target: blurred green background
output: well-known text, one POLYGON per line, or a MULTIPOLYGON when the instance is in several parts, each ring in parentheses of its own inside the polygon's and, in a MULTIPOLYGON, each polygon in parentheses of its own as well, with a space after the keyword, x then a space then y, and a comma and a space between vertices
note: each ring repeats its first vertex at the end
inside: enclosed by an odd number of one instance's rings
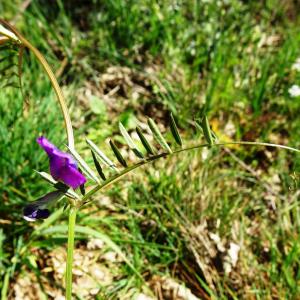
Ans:
MULTIPOLYGON (((240 1, 235 0, 171 1, 124 1, 1 0, 0 16, 13 24, 45 56, 58 78, 69 105, 74 127, 78 152, 92 163, 84 138, 91 139, 112 158, 108 143, 110 136, 122 142, 118 129, 119 120, 130 130, 146 122, 146 116, 155 119, 169 141, 168 117, 170 110, 177 119, 186 146, 204 137, 195 130, 193 122, 205 108, 214 131, 221 141, 241 140, 277 143, 300 148, 300 64, 299 1, 240 1)), ((300 239, 299 235, 300 217, 299 196, 300 158, 293 153, 258 147, 247 148, 236 146, 181 154, 142 169, 96 197, 94 203, 82 209, 77 222, 82 226, 76 241, 74 291, 78 299, 297 299, 300 295, 300 239), (118 251, 123 251, 135 270, 128 266, 118 251), (102 242, 106 237, 118 247, 113 249, 102 242)), ((0 194, 0 277, 1 299, 62 299, 66 237, 66 213, 56 208, 52 217, 58 219, 49 227, 46 222, 28 223, 22 219, 22 207, 50 189, 33 170, 48 170, 48 159, 34 140, 42 134, 63 149, 66 141, 62 118, 51 85, 40 67, 30 52, 25 52, 23 67, 23 96, 19 87, 16 50, 0 46, 0 194), (24 106, 24 97, 29 105, 24 106)), ((124 145, 122 150, 131 161, 135 160, 124 145)))

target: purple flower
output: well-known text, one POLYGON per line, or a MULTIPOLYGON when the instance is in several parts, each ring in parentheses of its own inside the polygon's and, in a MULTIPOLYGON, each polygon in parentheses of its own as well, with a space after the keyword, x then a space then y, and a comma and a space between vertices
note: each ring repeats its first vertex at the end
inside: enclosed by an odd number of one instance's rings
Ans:
POLYGON ((46 207, 54 202, 63 196, 63 192, 59 191, 54 191, 45 195, 37 200, 26 205, 24 209, 23 210, 23 218, 28 221, 35 221, 38 219, 45 219, 49 217, 50 213, 48 209, 46 207))
POLYGON ((69 154, 61 151, 55 146, 46 139, 46 138, 42 136, 37 139, 38 144, 44 149, 47 154, 49 158, 50 164, 50 172, 53 178, 58 181, 62 181, 65 184, 75 189, 86 182, 86 178, 78 171, 78 167, 76 162, 73 157, 69 154))

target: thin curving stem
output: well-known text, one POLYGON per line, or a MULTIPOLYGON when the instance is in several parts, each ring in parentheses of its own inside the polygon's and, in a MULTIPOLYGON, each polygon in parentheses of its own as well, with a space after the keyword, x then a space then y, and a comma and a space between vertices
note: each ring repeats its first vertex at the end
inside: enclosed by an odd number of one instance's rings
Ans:
POLYGON ((7 22, 1 19, 0 18, 0 23, 10 30, 2 34, 8 38, 16 41, 15 36, 17 37, 22 46, 28 48, 34 55, 40 63, 45 71, 47 75, 56 94, 63 116, 67 134, 68 144, 69 148, 74 149, 74 137, 72 125, 69 113, 64 96, 55 76, 51 68, 41 53, 24 37, 11 25, 7 22), (11 31, 10 33, 9 35, 9 31, 11 31))

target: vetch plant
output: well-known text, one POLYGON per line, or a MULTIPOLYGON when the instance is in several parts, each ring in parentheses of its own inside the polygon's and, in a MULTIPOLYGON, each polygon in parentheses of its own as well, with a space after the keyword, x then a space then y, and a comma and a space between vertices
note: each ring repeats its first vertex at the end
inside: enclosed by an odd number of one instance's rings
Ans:
MULTIPOLYGON (((26 205, 23 212, 24 218, 29 221, 48 218, 50 214, 49 206, 62 199, 66 199, 69 209, 67 254, 66 275, 66 299, 72 299, 72 272, 76 217, 79 209, 93 200, 95 194, 116 183, 126 175, 140 167, 151 163, 161 158, 176 155, 182 152, 209 147, 220 147, 234 144, 238 145, 275 147, 292 151, 300 152, 300 150, 286 146, 261 142, 236 141, 223 143, 219 141, 211 129, 207 118, 204 114, 201 119, 195 121, 194 126, 203 132, 206 142, 201 144, 197 143, 185 148, 172 113, 170 117, 170 130, 177 146, 173 149, 166 140, 154 120, 148 118, 148 126, 159 148, 151 144, 144 134, 142 129, 137 127, 136 132, 144 149, 140 149, 122 124, 119 124, 120 132, 129 148, 136 156, 137 162, 131 165, 123 156, 112 138, 109 143, 112 151, 120 166, 118 166, 102 152, 96 144, 96 141, 86 140, 87 144, 91 151, 92 159, 97 173, 95 173, 82 157, 78 153, 75 148, 72 124, 62 91, 51 69, 45 59, 37 49, 33 46, 13 27, 5 21, 0 21, 0 43, 11 43, 19 48, 19 75, 21 80, 22 57, 24 48, 28 48, 35 56, 42 66, 50 80, 59 102, 64 118, 68 142, 67 152, 63 152, 54 145, 43 136, 37 138, 37 142, 45 151, 49 158, 49 164, 50 174, 43 172, 38 172, 41 176, 45 180, 53 187, 53 191, 26 205), (104 168, 111 169, 108 176, 104 168), (81 193, 77 192, 79 188, 81 193)), ((134 269, 130 262, 126 261, 129 266, 134 269)), ((51 225, 50 221, 47 226, 51 225)))
MULTIPOLYGON (((72 188, 75 189, 82 185, 87 181, 84 175, 79 172, 77 163, 71 155, 67 153, 61 151, 55 146, 46 139, 46 138, 42 136, 37 139, 38 144, 44 149, 47 154, 49 158, 50 170, 51 175, 53 179, 59 181, 72 188)), ((43 219, 49 217, 49 211, 46 207, 62 197, 64 193, 58 190, 49 193, 34 202, 29 204, 25 207, 23 212, 24 218, 29 221, 34 221, 38 219, 43 219)), ((61 184, 61 189, 63 186, 61 184)))

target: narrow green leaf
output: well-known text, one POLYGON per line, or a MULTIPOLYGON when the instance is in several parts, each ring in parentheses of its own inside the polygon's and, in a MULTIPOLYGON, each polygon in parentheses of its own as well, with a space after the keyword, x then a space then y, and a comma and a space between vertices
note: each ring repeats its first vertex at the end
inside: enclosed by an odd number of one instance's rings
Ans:
POLYGON ((2 85, 1 88, 4 88, 2 89, 9 87, 15 88, 19 88, 19 85, 18 84, 13 82, 9 82, 9 83, 2 85))
POLYGON ((55 185, 57 182, 51 175, 45 172, 42 172, 36 171, 41 177, 49 183, 53 185, 55 185))
MULTIPOLYGON (((85 194, 85 185, 83 184, 79 186, 81 194, 84 196, 85 194)), ((82 172, 82 171, 79 167, 78 169, 81 174, 82 172)))
POLYGON ((36 229, 32 232, 31 236, 34 237, 41 235, 42 235, 43 230, 48 229, 52 227, 51 225, 57 221, 63 214, 64 212, 65 206, 63 206, 54 211, 47 219, 35 228, 36 229))
POLYGON ((91 151, 92 155, 95 167, 96 167, 98 173, 103 180, 106 180, 105 174, 104 174, 101 166, 97 159, 95 154, 94 153, 92 149, 91 151))
POLYGON ((203 130, 201 126, 198 121, 194 121, 194 124, 197 130, 199 130, 202 134, 203 132, 203 130))
POLYGON ((135 144, 128 133, 125 128, 122 124, 123 123, 119 122, 119 127, 120 131, 127 143, 130 148, 136 148, 136 145, 135 144))
POLYGON ((120 121, 119 126, 119 128, 121 133, 126 141, 129 147, 135 154, 138 158, 144 158, 143 155, 138 148, 130 136, 125 128, 120 121))
POLYGON ((0 70, 1 74, 3 74, 7 75, 8 71, 9 70, 17 67, 17 65, 15 63, 11 63, 5 66, 2 66, 4 67, 0 70))
POLYGON ((110 142, 109 142, 112 149, 116 157, 121 164, 125 167, 127 167, 127 164, 125 160, 117 147, 111 139, 110 142))
POLYGON ((43 179, 52 185, 57 189, 61 191, 67 196, 74 199, 81 199, 81 197, 73 190, 63 183, 61 182, 56 181, 51 175, 45 172, 42 172, 36 171, 43 179))
POLYGON ((147 140, 143 134, 141 129, 142 128, 138 127, 137 126, 136 131, 144 147, 148 153, 148 154, 153 155, 155 155, 155 152, 153 148, 149 142, 147 140))
MULTIPOLYGON (((13 58, 16 54, 14 53, 9 53, 7 56, 3 57, 0 59, 0 63, 4 62, 5 61, 13 58)), ((1 51, 3 49, 1 48, 0 48, 1 51)))
POLYGON ((217 136, 213 130, 211 130, 212 137, 214 142, 218 141, 218 137, 217 136))
POLYGON ((211 131, 208 120, 206 116, 205 115, 202 119, 201 124, 201 128, 202 126, 204 136, 208 144, 212 145, 213 144, 214 144, 213 138, 211 132, 211 131))
POLYGON ((182 140, 179 134, 177 126, 174 118, 172 112, 170 115, 170 124, 171 132, 175 140, 178 145, 182 146, 182 140))
POLYGON ((115 171, 117 171, 117 169, 114 163, 98 148, 91 140, 87 139, 86 140, 87 144, 89 145, 91 149, 100 159, 105 165, 109 167, 115 171))
POLYGON ((7 299, 7 295, 9 287, 9 280, 10 278, 11 268, 7 268, 5 271, 5 273, 2 284, 1 295, 1 299, 5 300, 7 299))
POLYGON ((6 43, 1 45, 0 43, 0 50, 3 51, 10 51, 15 52, 16 55, 18 51, 18 45, 17 45, 14 43, 10 41, 6 42, 6 43))
POLYGON ((172 153, 172 151, 171 149, 162 135, 158 127, 154 121, 150 118, 148 120, 148 124, 154 136, 154 137, 157 141, 168 153, 172 153))
POLYGON ((1 34, 19 43, 21 43, 21 42, 17 36, 11 31, 7 29, 2 25, 0 23, 0 34, 1 34))
POLYGON ((63 212, 64 212, 68 209, 69 209, 70 204, 69 203, 65 203, 63 206, 63 212))
POLYGON ((83 185, 80 185, 80 190, 82 195, 84 196, 86 194, 85 189, 84 183, 83 185))
POLYGON ((63 192, 67 197, 78 200, 81 200, 81 198, 75 191, 64 184, 60 182, 58 182, 53 186, 57 189, 63 192))
POLYGON ((81 167, 84 173, 91 179, 97 183, 101 183, 100 182, 97 176, 77 152, 75 149, 72 149, 68 147, 68 148, 70 152, 81 167))

